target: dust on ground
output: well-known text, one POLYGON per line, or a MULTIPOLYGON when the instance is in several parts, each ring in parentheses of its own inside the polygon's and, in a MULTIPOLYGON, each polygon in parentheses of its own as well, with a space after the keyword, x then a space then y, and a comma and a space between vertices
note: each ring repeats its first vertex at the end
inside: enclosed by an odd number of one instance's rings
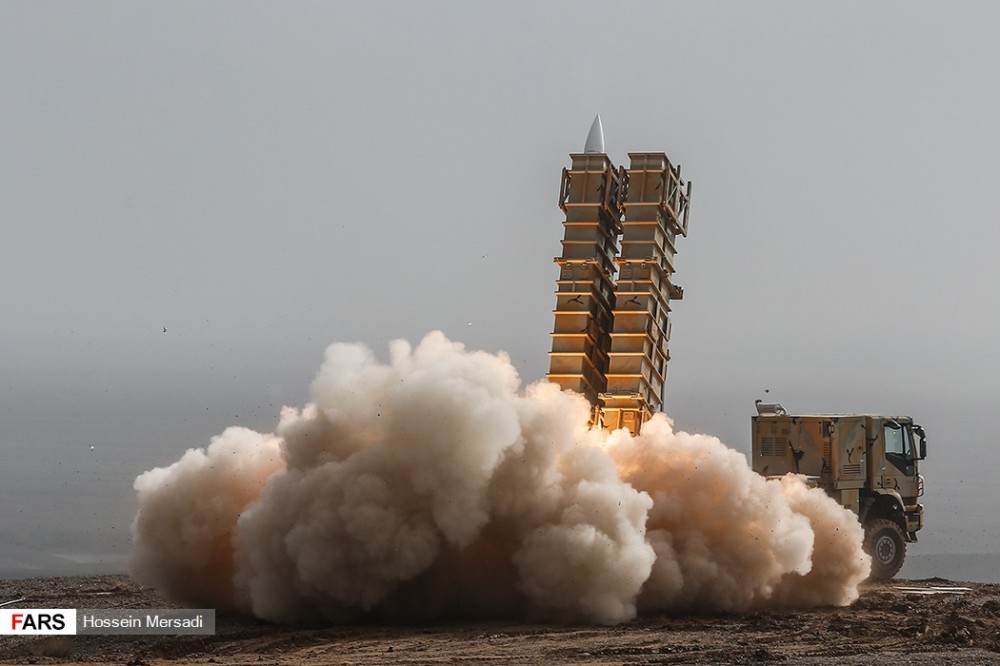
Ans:
MULTIPOLYGON (((692 616, 651 615, 617 626, 531 624, 523 621, 381 625, 287 626, 270 624, 242 615, 218 614, 215 637, 112 636, 22 637, 0 636, 0 664, 90 663, 141 666, 159 664, 281 665, 328 664, 654 664, 825 664, 1000 665, 1000 585, 954 583, 940 579, 865 584, 860 597, 851 607, 692 616), (956 586, 968 587, 966 591, 927 592, 956 586)), ((24 600, 5 608, 165 608, 175 606, 123 576, 95 576, 27 579, 0 581, 0 604, 17 599, 24 600)))

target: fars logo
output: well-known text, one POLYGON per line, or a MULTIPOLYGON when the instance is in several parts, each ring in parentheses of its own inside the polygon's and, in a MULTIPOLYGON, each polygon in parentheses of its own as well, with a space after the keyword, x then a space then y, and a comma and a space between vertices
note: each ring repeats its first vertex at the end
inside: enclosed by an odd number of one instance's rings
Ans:
POLYGON ((76 609, 0 609, 0 634, 13 635, 69 635, 76 634, 76 609))

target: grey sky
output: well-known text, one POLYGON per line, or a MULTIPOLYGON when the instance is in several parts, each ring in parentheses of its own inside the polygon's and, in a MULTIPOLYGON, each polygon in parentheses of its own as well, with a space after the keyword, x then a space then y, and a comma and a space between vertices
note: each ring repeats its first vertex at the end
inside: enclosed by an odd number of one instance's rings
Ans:
POLYGON ((690 236, 679 244, 677 279, 687 296, 675 306, 667 407, 680 426, 715 434, 745 451, 753 400, 764 393, 795 411, 882 411, 912 413, 929 431, 926 552, 997 551, 992 413, 1000 394, 994 286, 1000 282, 995 185, 1000 138, 997 127, 1000 8, 992 3, 730 3, 600 2, 506 3, 12 2, 0 4, 0 443, 0 524, 8 541, 51 540, 69 549, 83 531, 34 523, 31 540, 13 530, 11 489, 87 488, 105 498, 86 510, 62 489, 45 495, 50 513, 76 523, 127 528, 132 477, 150 464, 165 464, 232 423, 270 430, 281 404, 301 404, 328 342, 363 341, 383 355, 387 341, 439 329, 472 347, 508 351, 526 381, 545 373, 562 216, 556 206, 560 169, 581 149, 595 112, 603 115, 608 153, 621 164, 629 151, 664 150, 694 184, 690 236))

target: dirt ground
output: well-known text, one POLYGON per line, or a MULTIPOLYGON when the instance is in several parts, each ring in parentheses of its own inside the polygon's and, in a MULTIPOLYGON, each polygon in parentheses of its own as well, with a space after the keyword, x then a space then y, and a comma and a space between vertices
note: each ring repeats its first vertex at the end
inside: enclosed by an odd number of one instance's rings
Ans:
MULTIPOLYGON (((147 665, 210 664, 228 665, 385 664, 824 664, 1000 665, 1000 585, 967 584, 968 590, 933 591, 964 584, 933 579, 866 585, 860 599, 848 608, 824 608, 807 611, 767 611, 747 615, 647 616, 617 627, 548 625, 513 622, 440 623, 423 625, 296 627, 272 625, 237 615, 218 615, 215 637, 105 636, 47 637, 0 636, 0 664, 74 663, 147 665)), ((23 597, 21 602, 3 607, 94 608, 158 608, 171 607, 151 590, 139 587, 121 575, 0 581, 0 604, 23 597)))

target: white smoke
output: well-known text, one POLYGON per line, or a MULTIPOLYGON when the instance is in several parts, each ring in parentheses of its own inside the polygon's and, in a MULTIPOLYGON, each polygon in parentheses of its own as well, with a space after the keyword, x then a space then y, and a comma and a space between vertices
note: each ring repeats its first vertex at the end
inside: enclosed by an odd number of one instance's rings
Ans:
POLYGON ((273 436, 230 427, 204 450, 190 450, 173 466, 146 472, 135 481, 141 507, 133 526, 132 570, 136 578, 184 602, 238 608, 270 620, 290 622, 317 617, 341 620, 359 616, 491 616, 515 614, 614 623, 632 619, 639 609, 674 610, 697 609, 744 610, 770 605, 848 604, 857 597, 857 586, 870 573, 857 518, 798 477, 768 481, 752 472, 743 457, 711 437, 674 432, 668 418, 659 415, 644 425, 640 437, 589 430, 587 401, 548 383, 534 384, 521 391, 517 374, 506 355, 471 352, 433 332, 414 349, 402 340, 392 343, 390 363, 381 363, 362 345, 333 344, 311 389, 312 402, 301 410, 286 408, 273 436))

